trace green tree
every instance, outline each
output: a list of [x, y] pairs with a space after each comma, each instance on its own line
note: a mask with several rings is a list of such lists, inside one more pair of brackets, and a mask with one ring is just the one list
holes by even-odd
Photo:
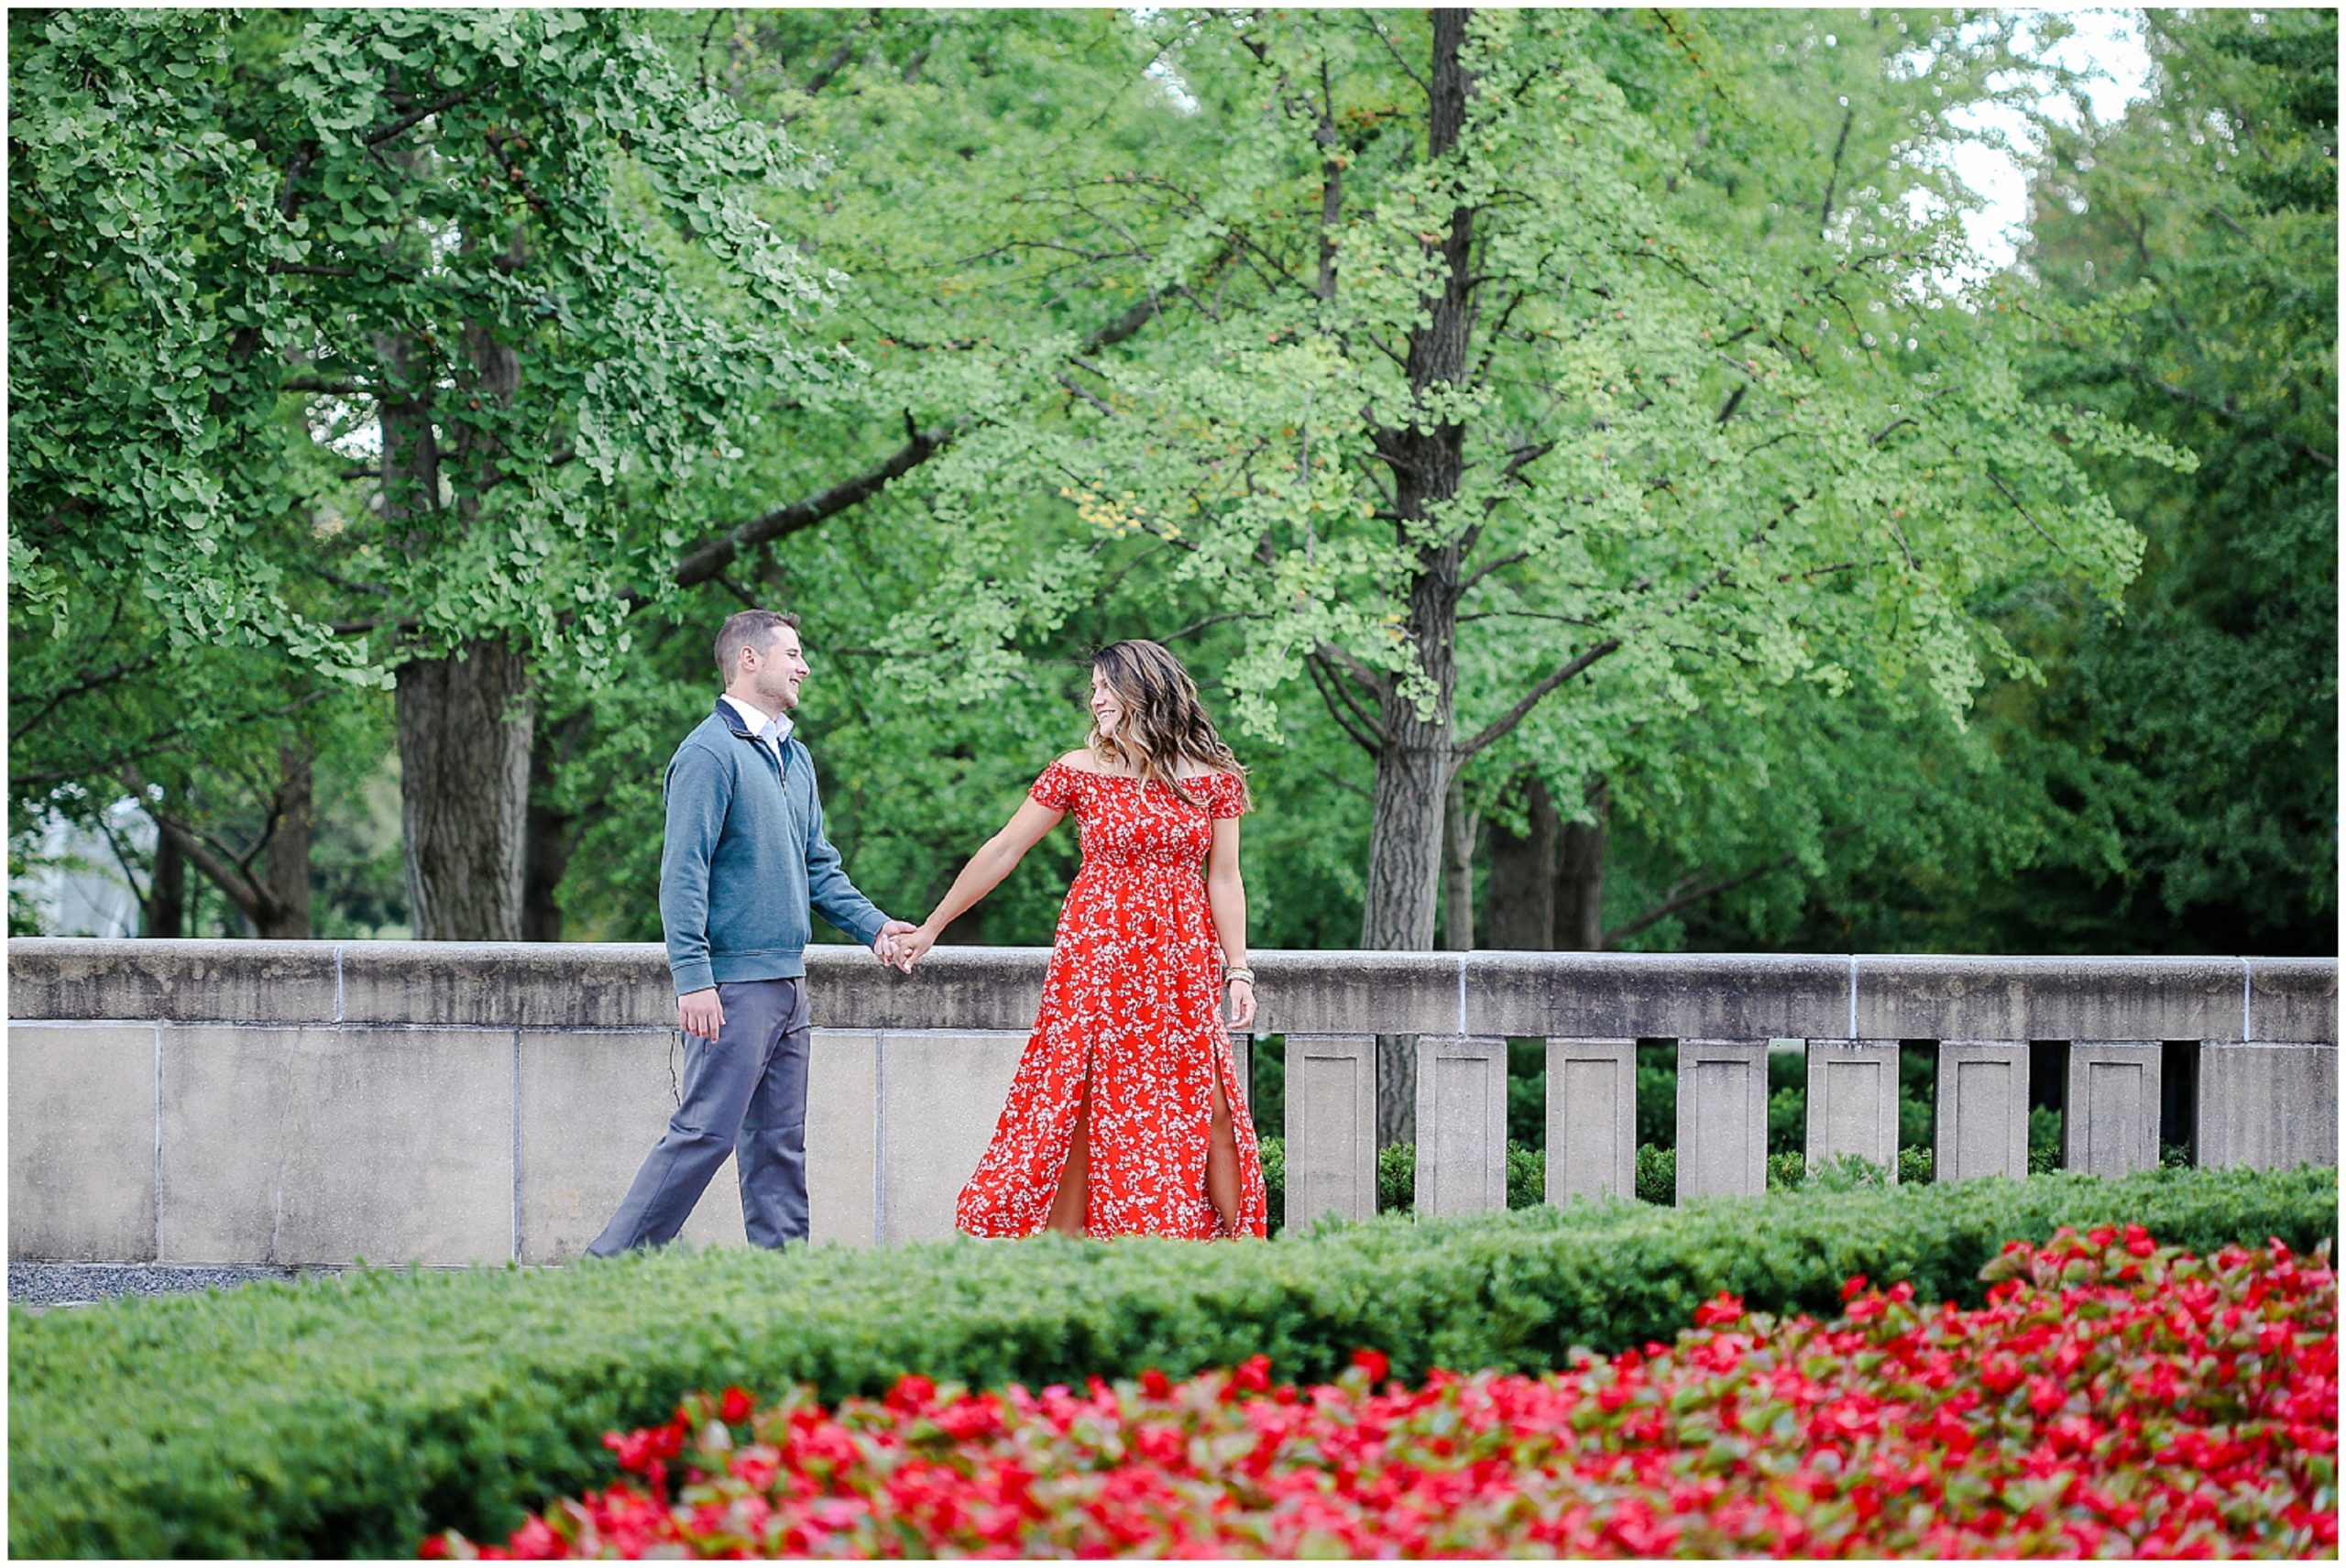
[[[844, 259], [875, 373], [840, 400], [907, 429], [885, 486], [891, 508], [950, 539], [945, 569], [881, 638], [906, 701], [981, 702], [1014, 684], [1019, 652], [1048, 641], [1120, 572], [1147, 572], [1177, 628], [1218, 620], [1239, 638], [1221, 672], [1237, 718], [1264, 740], [1284, 731], [1283, 704], [1317, 701], [1371, 760], [1373, 784], [1360, 940], [1380, 948], [1431, 945], [1450, 790], [1464, 766], [1542, 770], [1569, 799], [1592, 779], [1669, 775], [1670, 717], [1717, 705], [1756, 718], [1781, 693], [1867, 691], [1876, 711], [1959, 715], [1989, 673], [2029, 667], [1976, 604], [1987, 585], [2058, 579], [2106, 597], [2132, 572], [2140, 541], [2087, 481], [2077, 454], [2173, 457], [2116, 422], [2026, 397], [2016, 368], [2029, 326], [2007, 290], [1958, 304], [1930, 280], [1957, 257], [1957, 189], [1923, 154], [1944, 128], [1933, 104], [1981, 97], [2006, 51], [1941, 23], [1917, 34], [1833, 17], [1445, 12], [1167, 16], [1139, 29], [1168, 87], [1091, 97], [1079, 135], [1060, 91], [1147, 61], [1070, 24], [990, 28], [981, 40], [923, 18], [894, 38], [859, 20], [819, 61], [845, 59], [793, 126], [858, 115], [902, 114], [857, 147], [854, 195], [827, 188], [776, 222], [811, 233], [837, 203], [920, 200], [915, 232], [845, 221], [833, 234], [887, 234], [887, 253]], [[939, 60], [1020, 103], [998, 137], [922, 100]], [[1927, 45], [1928, 71], [1891, 66]]]
[[[753, 125], [685, 81], [623, 12], [48, 12], [11, 17], [11, 532], [12, 694], [63, 729], [115, 663], [172, 668], [194, 649], [215, 646], [320, 678], [395, 689], [409, 900], [421, 937], [518, 936], [533, 659], [597, 667], [626, 649], [624, 606], [670, 581], [686, 536], [666, 517], [665, 493], [728, 452], [762, 399], [839, 373], [795, 334], [828, 280], [751, 212], [743, 190], [814, 174], [778, 126]], [[707, 276], [670, 267], [661, 244], [689, 241], [755, 309], [707, 306]], [[60, 656], [100, 641], [93, 665]], [[112, 606], [136, 611], [95, 638]]]
[[[1814, 871], [1785, 872], [1661, 935], [1698, 944], [2010, 951], [2333, 953], [2336, 940], [2335, 13], [2146, 13], [2153, 71], [2146, 95], [2112, 124], [2049, 119], [2023, 264], [2047, 300], [2090, 315], [2042, 323], [2023, 365], [2042, 394], [2094, 408], [2197, 455], [2187, 476], [2088, 456], [2083, 465], [2147, 541], [2144, 565], [2117, 616], [2050, 583], [2003, 582], [1982, 593], [1979, 605], [2043, 670], [2043, 682], [1991, 681], [1966, 734], [1926, 721], [1900, 728], [1886, 744], [1911, 750], [1907, 778], [1930, 780], [1931, 799], [1901, 798], [1897, 766], [1872, 767], [1888, 734], [1869, 725], [1825, 747], [1869, 822]], [[1757, 804], [1761, 817], [1814, 792], [1795, 783]], [[1814, 754], [1796, 723], [1785, 760]], [[1638, 858], [1667, 865], [1666, 846], [1647, 842]], [[1764, 860], [1764, 832], [1734, 853]]]
[[2154, 90], [2116, 125], [2053, 128], [2025, 260], [2055, 300], [2126, 297], [2132, 308], [2106, 333], [2049, 332], [2032, 376], [2049, 394], [2098, 408], [2198, 455], [2197, 473], [2182, 483], [2112, 467], [2097, 473], [2150, 541], [2144, 568], [2117, 624], [2034, 603], [2014, 617], [2016, 634], [2044, 647], [2058, 674], [2013, 717], [2040, 747], [2031, 761], [2077, 815], [2099, 817], [2104, 854], [2077, 894], [2063, 898], [2057, 875], [2026, 878], [2013, 889], [2012, 924], [2046, 949], [2335, 952], [2337, 810], [2337, 12], [2146, 12]]

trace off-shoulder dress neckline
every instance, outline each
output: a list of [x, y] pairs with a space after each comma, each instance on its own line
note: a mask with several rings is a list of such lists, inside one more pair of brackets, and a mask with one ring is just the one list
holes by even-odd
[[[1110, 773], [1103, 771], [1080, 768], [1068, 763], [1062, 759], [1055, 759], [1050, 765], [1080, 776], [1135, 781], [1139, 782], [1139, 775], [1129, 773]], [[1227, 775], [1218, 772], [1171, 781], [1193, 788], [1206, 786]], [[1159, 779], [1147, 782], [1164, 784], [1169, 781]]]

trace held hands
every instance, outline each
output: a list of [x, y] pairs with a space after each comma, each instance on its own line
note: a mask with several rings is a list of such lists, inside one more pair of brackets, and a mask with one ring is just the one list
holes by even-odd
[[904, 937], [918, 930], [913, 924], [898, 919], [889, 919], [883, 923], [872, 944], [872, 951], [883, 965], [899, 968], [909, 973], [910, 963], [903, 959], [903, 943]]
[[908, 928], [907, 933], [897, 938], [892, 961], [904, 972], [910, 973], [917, 961], [935, 945], [937, 935], [923, 927]]

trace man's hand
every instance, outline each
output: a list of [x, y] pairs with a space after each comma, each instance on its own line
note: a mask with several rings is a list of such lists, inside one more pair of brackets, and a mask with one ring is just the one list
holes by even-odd
[[896, 948], [899, 966], [908, 974], [916, 963], [936, 942], [936, 935], [923, 927], [916, 927], [899, 938]]
[[683, 1033], [714, 1042], [724, 1024], [724, 1014], [717, 989], [712, 987], [682, 995], [678, 998], [679, 1025]]
[[911, 923], [897, 919], [890, 919], [883, 924], [873, 943], [873, 951], [882, 963], [896, 967], [908, 973], [911, 968], [911, 961], [904, 956], [902, 938], [915, 932], [918, 928]]

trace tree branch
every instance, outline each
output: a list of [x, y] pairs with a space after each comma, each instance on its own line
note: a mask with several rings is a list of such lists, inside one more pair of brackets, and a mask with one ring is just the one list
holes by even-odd
[[1833, 155], [1831, 170], [1821, 206], [1819, 225], [1820, 232], [1828, 225], [1836, 194], [1847, 141], [1854, 118], [1854, 105], [1845, 108], [1844, 119]]
[[[1654, 7], [1650, 13], [1659, 20], [1671, 39], [1697, 69], [1699, 74], [1708, 77], [1710, 73], [1702, 65], [1699, 55], [1692, 46], [1691, 42], [1679, 33], [1666, 11]], [[1732, 102], [1717, 82], [1714, 79], [1710, 84], [1721, 101], [1731, 105]]]
[[1424, 77], [1409, 65], [1388, 33], [1384, 29], [1377, 16], [1371, 12], [1366, 18], [1369, 28], [1384, 46], [1398, 68], [1431, 99], [1431, 90]]
[[942, 450], [970, 422], [965, 418], [922, 431], [907, 416], [908, 440], [894, 454], [861, 474], [738, 526], [696, 548], [678, 563], [672, 578], [678, 587], [689, 587], [718, 576], [747, 549], [810, 527], [857, 505]]
[[448, 93], [429, 105], [417, 109], [367, 134], [362, 145], [372, 149], [395, 137], [422, 121], [477, 95], [488, 84], [484, 82]]
[[[152, 653], [120, 663], [101, 674], [86, 675], [53, 694], [34, 715], [11, 729], [9, 737], [11, 744], [29, 731], [59, 706], [72, 697], [111, 684], [115, 680], [135, 673], [155, 661]], [[104, 635], [98, 640], [101, 647], [110, 641], [121, 619], [122, 606], [118, 601], [111, 613]]]
[[[1608, 948], [1682, 909], [1793, 865], [1798, 859], [1797, 850], [1730, 877], [1720, 879], [1668, 899], [1622, 927], [1603, 933], [1602, 946]], [[1825, 835], [1825, 842], [1831, 842], [1856, 830], [1854, 824], [1838, 827]]]
[[[865, 500], [939, 452], [974, 422], [974, 416], [965, 415], [922, 431], [907, 412], [905, 419], [907, 438], [904, 445], [879, 464], [818, 492], [738, 525], [688, 552], [677, 564], [672, 577], [678, 587], [690, 587], [714, 577], [747, 549], [815, 525]], [[1075, 352], [1080, 356], [1129, 338], [1162, 310], [1162, 296], [1152, 293], [1138, 301], [1114, 319], [1090, 334]], [[631, 591], [622, 597], [630, 606], [645, 597]]]
[[123, 764], [121, 778], [162, 834], [170, 839], [182, 855], [227, 895], [246, 916], [258, 924], [274, 907], [276, 901], [266, 889], [214, 848], [212, 842], [187, 824], [158, 808], [148, 797], [146, 784], [134, 763]]
[[[2066, 559], [2071, 558], [2068, 552], [2035, 520], [2017, 496], [1991, 468], [1983, 469], [1991, 483], [2040, 537], [2059, 554]], [[1904, 540], [1899, 536], [1900, 546], [1904, 550]], [[1913, 565], [1913, 559], [1910, 552], [1908, 555], [1909, 564]], [[1893, 527], [1893, 536], [1898, 537]]]
[[104, 839], [143, 913], [149, 905], [150, 890], [141, 888], [127, 849], [108, 818], [109, 813], [100, 812], [95, 818], [95, 825]]
[[828, 59], [816, 71], [800, 91], [811, 97], [820, 93], [854, 55], [858, 36], [870, 22], [872, 16], [868, 15], [859, 20]]
[[288, 166], [280, 187], [277, 206], [281, 217], [290, 222], [297, 212], [300, 204], [297, 184], [312, 161], [319, 148], [319, 143], [305, 139], [299, 144]]
[[[2171, 399], [2206, 413], [2226, 424], [2254, 429], [2259, 427], [2233, 410], [2185, 389], [2162, 380], [2143, 367], [2114, 359], [2111, 363], [2122, 373], [2143, 387], [2160, 391]], [[2336, 470], [2336, 456], [2326, 454], [2300, 440], [2275, 432], [2275, 439], [2326, 469]]]
[[1067, 372], [1062, 371], [1056, 374], [1055, 378], [1058, 384], [1070, 393], [1089, 403], [1104, 415], [1112, 418], [1116, 416], [1116, 411], [1099, 396], [1076, 382]]
[[1334, 644], [1322, 641], [1313, 651], [1321, 659], [1343, 668], [1375, 695], [1380, 704], [1391, 696], [1393, 688], [1391, 677], [1372, 668], [1349, 652]]
[[1458, 597], [1462, 601], [1467, 592], [1491, 573], [1529, 559], [1530, 552], [1527, 550], [1515, 552], [1496, 558], [1485, 564], [1467, 576], [1459, 587]]
[[1341, 144], [1332, 121], [1332, 93], [1325, 53], [1321, 57], [1322, 107], [1313, 137], [1322, 154], [1322, 191], [1317, 297], [1324, 303], [1333, 302], [1336, 290], [1337, 230], [1342, 210], [1342, 187], [1343, 161], [1334, 156]]
[[1255, 612], [1243, 611], [1228, 611], [1211, 615], [1157, 639], [1161, 642], [1168, 642], [1191, 636], [1216, 624], [1233, 620], [1249, 618]]
[[[153, 756], [192, 727], [183, 723], [146, 739], [134, 749], [112, 757], [90, 762], [82, 766], [27, 775], [11, 775], [11, 784], [20, 788], [44, 787], [101, 774], [115, 774], [142, 758]], [[288, 717], [331, 694], [322, 686], [282, 707], [236, 716], [216, 726], [224, 731], [264, 720]]]
[[247, 917], [259, 924], [271, 903], [263, 890], [186, 826], [150, 809], [159, 831], [170, 838], [184, 858], [223, 891]]
[[1520, 723], [1547, 695], [1623, 645], [1621, 638], [1606, 639], [1547, 675], [1503, 715], [1457, 749], [1456, 756], [1461, 762], [1504, 737]]
[[[1381, 725], [1369, 720], [1362, 708], [1316, 654], [1307, 654], [1303, 663], [1332, 717], [1352, 740], [1373, 757], [1382, 752], [1386, 733]], [[1347, 712], [1362, 716], [1358, 723]]]

